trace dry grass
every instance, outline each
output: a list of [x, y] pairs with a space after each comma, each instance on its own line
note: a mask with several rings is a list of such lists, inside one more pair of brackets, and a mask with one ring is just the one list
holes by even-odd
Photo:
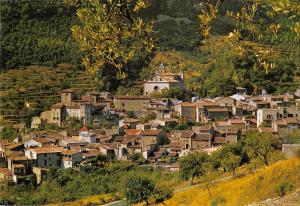
[[207, 189], [202, 186], [196, 187], [186, 191], [182, 192], [176, 193], [173, 198], [165, 202], [168, 206], [178, 205], [182, 206], [191, 205], [200, 206], [210, 205], [213, 198], [221, 197], [225, 199], [225, 203], [221, 205], [235, 206], [249, 204], [249, 203], [261, 201], [268, 198], [272, 198], [278, 196], [276, 192], [276, 188], [278, 184], [282, 183], [287, 181], [293, 184], [293, 193], [299, 186], [300, 170], [300, 160], [297, 158], [286, 160], [282, 160], [253, 174], [250, 174], [242, 178], [236, 179], [231, 181], [220, 183], [211, 187], [212, 199], [209, 196]]
[[99, 204], [103, 204], [111, 202], [116, 200], [116, 197], [113, 196], [109, 194], [104, 194], [100, 195], [95, 195], [89, 196], [82, 198], [79, 200], [75, 201], [71, 201], [62, 203], [58, 203], [48, 204], [48, 206], [81, 206], [90, 204], [94, 204], [98, 205]]

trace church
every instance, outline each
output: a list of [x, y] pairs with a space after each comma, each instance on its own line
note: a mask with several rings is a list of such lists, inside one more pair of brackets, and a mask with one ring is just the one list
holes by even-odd
[[144, 82], [144, 95], [150, 95], [152, 92], [157, 91], [159, 92], [164, 89], [177, 88], [185, 89], [184, 88], [184, 80], [183, 73], [177, 73], [165, 72], [165, 68], [163, 64], [161, 63], [159, 68], [159, 72], [151, 79]]

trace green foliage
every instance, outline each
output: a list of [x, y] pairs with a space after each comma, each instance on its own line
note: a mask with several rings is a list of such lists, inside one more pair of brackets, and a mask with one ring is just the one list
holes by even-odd
[[[0, 195], [0, 200], [3, 202], [8, 202], [11, 204], [34, 205], [41, 204], [62, 202], [79, 199], [85, 196], [92, 195], [106, 194], [109, 193], [113, 195], [117, 193], [119, 197], [124, 197], [126, 192], [126, 185], [128, 178], [126, 177], [134, 177], [139, 175], [137, 174], [143, 174], [143, 179], [151, 185], [151, 197], [153, 197], [161, 200], [169, 196], [162, 185], [158, 185], [158, 183], [165, 182], [170, 182], [177, 179], [177, 175], [173, 173], [171, 174], [166, 174], [157, 169], [136, 165], [126, 162], [120, 162], [116, 161], [113, 163], [109, 162], [105, 156], [98, 160], [106, 163], [101, 166], [81, 166], [80, 170], [68, 169], [51, 169], [47, 175], [47, 178], [40, 185], [35, 188], [29, 184], [11, 185], [5, 189]], [[160, 191], [159, 195], [154, 197], [153, 191]], [[179, 177], [177, 182], [180, 180]]]
[[171, 189], [164, 187], [163, 187], [159, 186], [161, 187], [156, 187], [153, 193], [154, 193], [153, 196], [155, 199], [155, 203], [162, 203], [166, 200], [172, 197], [172, 193]]
[[240, 166], [241, 162], [241, 157], [230, 152], [226, 154], [221, 161], [221, 166], [227, 171], [232, 171], [233, 173], [233, 177], [235, 174], [236, 169]]
[[146, 201], [148, 206], [148, 201], [150, 197], [153, 193], [155, 188], [155, 184], [149, 179], [143, 176], [139, 175], [135, 175], [128, 178], [126, 185], [126, 196], [127, 200], [131, 203], [137, 203], [141, 202]]
[[129, 63], [135, 58], [144, 53], [144, 54], [151, 53], [155, 48], [155, 41], [151, 36], [153, 24], [144, 22], [138, 15], [139, 10], [147, 7], [146, 3], [142, 0], [136, 2], [131, 0], [127, 1], [123, 1], [117, 0], [100, 2], [96, 0], [87, 0], [82, 8], [77, 9], [77, 15], [81, 23], [72, 27], [72, 33], [78, 43], [79, 43], [80, 49], [84, 54], [82, 61], [87, 70], [93, 74], [96, 74], [103, 66], [107, 64], [111, 65], [117, 69], [119, 77], [123, 79], [127, 76], [124, 72], [124, 68], [127, 68]]
[[83, 71], [75, 69], [75, 68], [68, 64], [60, 64], [54, 68], [49, 67], [33, 66], [25, 68], [22, 70], [10, 70], [7, 72], [0, 75], [0, 88], [1, 92], [0, 101], [0, 115], [3, 116], [3, 121], [20, 122], [26, 123], [27, 126], [30, 127], [32, 116], [38, 116], [42, 112], [50, 109], [53, 104], [60, 101], [60, 92], [64, 89], [72, 87], [79, 94], [84, 93], [93, 89], [96, 88], [96, 81], [88, 76]]
[[155, 91], [151, 93], [151, 96], [155, 98], [176, 98], [182, 100], [187, 101], [189, 100], [191, 96], [184, 90], [180, 88], [174, 87], [176, 88], [164, 89], [159, 92], [160, 91]]
[[139, 153], [134, 153], [131, 155], [129, 155], [128, 159], [133, 162], [138, 164], [141, 165], [145, 163], [146, 163], [146, 161], [144, 157]]
[[70, 27], [78, 21], [74, 18], [75, 12], [75, 7], [63, 5], [61, 0], [40, 0], [36, 1], [26, 0], [21, 0], [19, 1], [5, 1], [1, 2], [1, 37], [0, 41], [1, 47], [1, 51], [0, 62], [2, 63], [1, 68], [7, 69], [18, 68], [25, 66], [32, 65], [55, 66], [60, 63], [70, 63], [77, 66], [81, 55], [76, 44], [71, 35]]
[[8, 125], [10, 126], [5, 126], [0, 132], [0, 139], [12, 140], [18, 137], [19, 134], [17, 130], [12, 127], [14, 126]]
[[209, 157], [207, 153], [205, 152], [192, 152], [194, 153], [190, 153], [186, 156], [185, 156], [181, 159], [180, 160], [180, 173], [182, 178], [186, 180], [190, 179], [191, 177], [191, 183], [195, 177], [198, 177], [204, 175], [206, 170], [205, 169], [205, 163], [208, 162]]
[[284, 137], [284, 143], [287, 144], [299, 144], [300, 142], [300, 132], [292, 132], [294, 133], [287, 135], [289, 136]]
[[211, 206], [217, 206], [222, 205], [226, 202], [225, 198], [221, 196], [216, 196], [218, 197], [213, 198], [211, 202]]
[[137, 95], [141, 95], [142, 93], [141, 89], [139, 88], [127, 86], [119, 86], [117, 90], [117, 95], [133, 95], [133, 96]]
[[288, 192], [292, 191], [293, 187], [294, 187], [292, 183], [290, 182], [284, 182], [279, 184], [278, 184], [276, 188], [276, 190], [277, 194], [281, 197], [285, 196]]
[[251, 159], [258, 159], [268, 166], [269, 165], [272, 158], [272, 155], [274, 155], [276, 150], [280, 149], [281, 145], [281, 142], [278, 136], [272, 134], [266, 133], [250, 132], [248, 133], [247, 133], [243, 140], [244, 150], [250, 158]]
[[157, 116], [155, 112], [146, 112], [141, 119], [142, 124], [143, 123], [148, 123], [150, 120], [154, 120], [158, 117]]
[[[248, 158], [246, 153], [243, 150], [243, 146], [240, 142], [232, 144], [227, 144], [223, 146], [219, 149], [217, 151], [213, 152], [210, 158], [213, 166], [216, 169], [220, 168], [219, 167], [223, 168], [224, 171], [233, 171], [233, 168], [237, 165], [243, 164], [248, 162]], [[230, 160], [228, 163], [226, 161]]]

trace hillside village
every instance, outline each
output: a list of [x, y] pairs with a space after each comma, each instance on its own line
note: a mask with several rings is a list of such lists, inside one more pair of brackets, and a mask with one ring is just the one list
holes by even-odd
[[[112, 155], [122, 161], [130, 161], [129, 157], [135, 154], [140, 154], [147, 162], [171, 172], [179, 170], [178, 157], [184, 156], [193, 151], [204, 151], [209, 154], [226, 144], [238, 142], [247, 131], [256, 131], [262, 133], [269, 133], [280, 136], [285, 136], [300, 131], [300, 89], [294, 93], [278, 95], [267, 94], [264, 90], [260, 96], [247, 95], [247, 90], [240, 87], [236, 88], [236, 94], [227, 97], [203, 98], [193, 97], [190, 102], [184, 102], [175, 98], [154, 98], [150, 96], [152, 92], [160, 91], [166, 88], [177, 88], [184, 89], [184, 83], [183, 74], [178, 74], [167, 72], [160, 68], [158, 73], [151, 79], [144, 82], [144, 96], [115, 96], [108, 92], [90, 92], [80, 97], [76, 96], [72, 89], [61, 90], [61, 100], [53, 105], [49, 111], [42, 112], [40, 116], [33, 118], [31, 126], [32, 132], [19, 137], [12, 142], [1, 140], [0, 151], [2, 161], [7, 162], [7, 168], [1, 168], [0, 172], [2, 179], [17, 182], [25, 176], [34, 173], [38, 183], [42, 182], [44, 176], [50, 168], [76, 168], [82, 165], [92, 164], [92, 160], [101, 155]], [[78, 131], [62, 130], [39, 130], [42, 124], [49, 124], [61, 127], [70, 119], [78, 119], [82, 126]], [[101, 127], [99, 122], [105, 119], [111, 121], [117, 120], [118, 123], [110, 128]]]

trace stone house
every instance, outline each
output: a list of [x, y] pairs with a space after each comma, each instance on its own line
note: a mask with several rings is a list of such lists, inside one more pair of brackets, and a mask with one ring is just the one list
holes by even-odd
[[27, 141], [23, 143], [25, 148], [38, 147], [53, 146], [56, 142], [55, 140], [45, 137], [38, 137], [40, 138], [35, 138]]
[[164, 139], [166, 138], [165, 132], [162, 130], [143, 130], [140, 135], [141, 141], [141, 145], [143, 150], [147, 147], [151, 145], [159, 145], [164, 143]]
[[212, 143], [213, 136], [211, 135], [213, 134], [205, 133], [198, 133], [200, 134], [196, 134], [191, 140], [191, 149], [197, 151], [204, 148], [208, 148], [211, 147]]
[[196, 136], [194, 132], [193, 131], [177, 130], [175, 131], [173, 131], [174, 139], [180, 143], [180, 146], [181, 150], [190, 150], [192, 147], [192, 139]]
[[273, 121], [272, 126], [272, 128], [282, 136], [286, 136], [294, 132], [300, 131], [300, 122], [297, 118], [293, 117], [289, 117], [291, 118], [286, 118], [279, 120]]
[[63, 148], [59, 147], [41, 147], [39, 148], [30, 149], [26, 151], [25, 150], [25, 155], [31, 162], [32, 167], [53, 168], [61, 168], [61, 153], [63, 150]]
[[128, 112], [139, 112], [143, 111], [149, 106], [151, 99], [150, 97], [144, 96], [118, 96], [114, 98], [114, 104], [115, 108], [121, 110], [125, 110]]
[[175, 111], [179, 113], [180, 117], [186, 118], [187, 120], [192, 122], [196, 122], [198, 121], [197, 112], [197, 107], [196, 105], [192, 103], [185, 102], [175, 106]]
[[29, 149], [25, 151], [25, 155], [30, 161], [30, 163], [31, 167], [50, 168], [68, 168], [77, 166], [82, 160], [82, 152], [73, 150], [68, 150], [61, 147], [53, 146], [51, 147], [44, 147]]
[[269, 125], [267, 126], [271, 127], [273, 121], [276, 121], [278, 119], [282, 119], [282, 115], [280, 114], [278, 109], [258, 109], [257, 112], [257, 127], [260, 127], [262, 125]]
[[127, 118], [119, 120], [119, 127], [126, 127], [128, 129], [136, 129], [136, 127], [141, 121], [142, 120], [130, 118]]

